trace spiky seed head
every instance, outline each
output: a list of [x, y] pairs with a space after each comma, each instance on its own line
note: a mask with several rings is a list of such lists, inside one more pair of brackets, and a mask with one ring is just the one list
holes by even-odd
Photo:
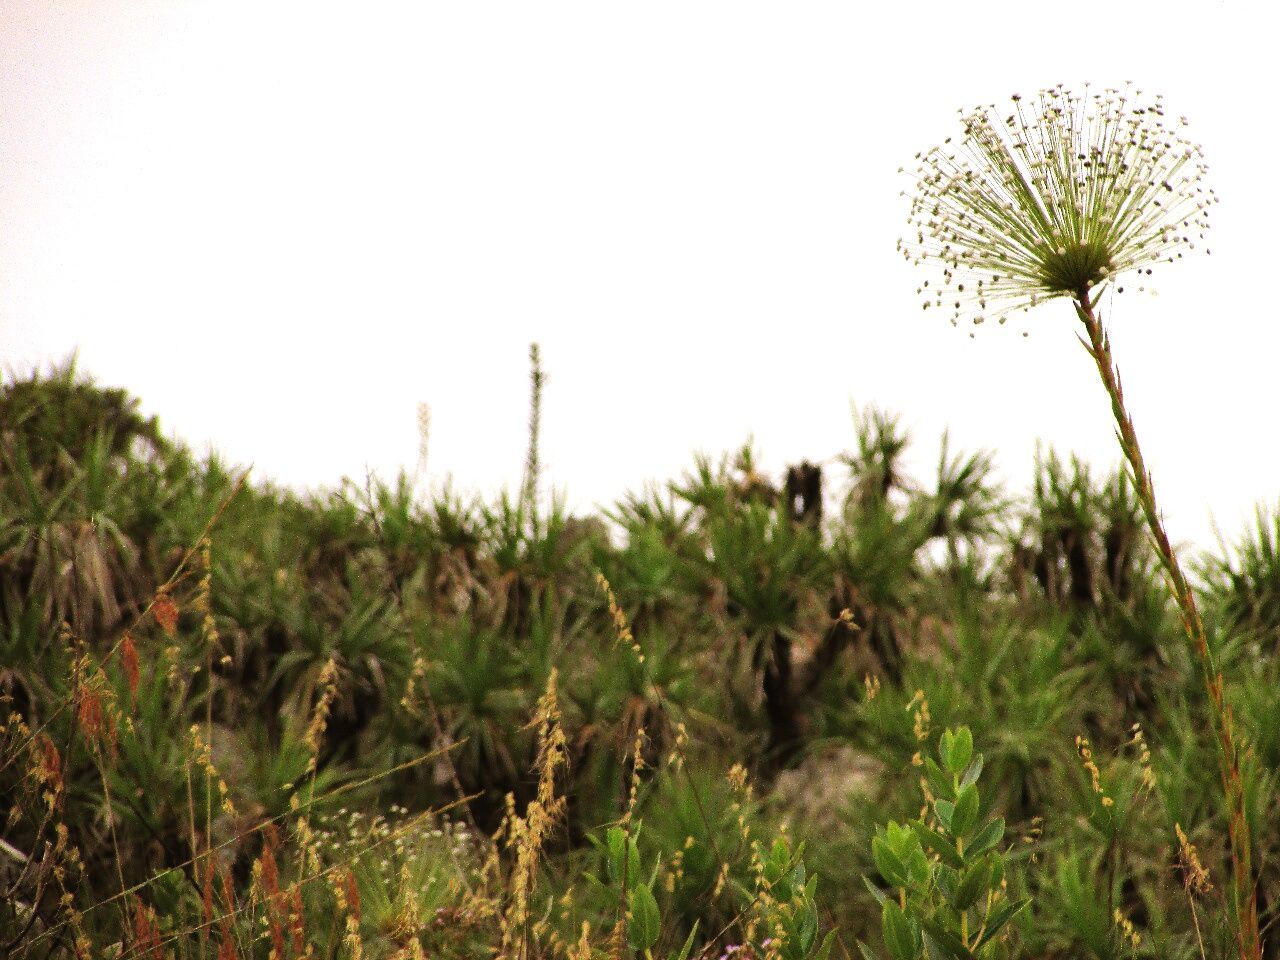
[[1177, 260], [1203, 242], [1215, 193], [1204, 185], [1207, 172], [1201, 148], [1185, 138], [1186, 117], [1167, 122], [1161, 97], [1147, 98], [1131, 87], [1076, 94], [1058, 85], [1028, 99], [1014, 94], [1010, 109], [997, 112], [994, 104], [960, 112], [963, 136], [917, 156], [907, 234], [897, 245], [907, 260], [930, 270], [919, 290], [924, 309], [950, 310], [952, 323], [967, 315], [978, 325], [991, 318], [1003, 323], [1009, 314], [1055, 297], [1080, 298], [1125, 273], [1150, 274], [1152, 265]]

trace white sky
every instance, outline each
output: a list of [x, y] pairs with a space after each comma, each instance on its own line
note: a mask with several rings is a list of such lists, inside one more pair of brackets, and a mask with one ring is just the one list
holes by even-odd
[[1223, 202], [1214, 210], [1213, 253], [1157, 276], [1158, 298], [1117, 297], [1112, 341], [1174, 537], [1211, 544], [1210, 515], [1232, 536], [1257, 502], [1280, 496], [1275, 369], [1280, 342], [1270, 246], [1280, 215], [1275, 187], [1275, 31], [1257, 7], [1237, 2], [1014, 4], [666, 2], [327, 4], [224, 0], [0, 0], [0, 355], [11, 370], [59, 359], [78, 348], [81, 368], [104, 383], [128, 386], [170, 431], [286, 483], [315, 485], [416, 463], [416, 403], [432, 405], [431, 474], [480, 492], [518, 482], [525, 443], [528, 342], [541, 341], [548, 375], [542, 449], [548, 477], [580, 509], [687, 468], [695, 449], [722, 452], [754, 434], [767, 468], [832, 456], [851, 444], [850, 401], [896, 409], [916, 432], [923, 473], [946, 426], [961, 447], [990, 447], [1014, 487], [1027, 482], [1037, 438], [1107, 465], [1116, 459], [1109, 410], [1064, 301], [976, 337], [918, 309], [915, 275], [893, 250], [907, 215], [898, 168], [957, 129], [955, 110], [1059, 82], [1108, 86], [1132, 79], [1190, 118]]

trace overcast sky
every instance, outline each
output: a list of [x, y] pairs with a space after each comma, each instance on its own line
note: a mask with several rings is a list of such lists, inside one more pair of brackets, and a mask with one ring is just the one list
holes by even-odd
[[548, 477], [580, 509], [687, 468], [694, 450], [726, 451], [754, 434], [766, 468], [832, 457], [851, 444], [850, 402], [895, 409], [918, 436], [921, 472], [929, 469], [944, 427], [961, 447], [990, 447], [1012, 486], [1025, 485], [1038, 439], [1108, 466], [1117, 459], [1108, 407], [1064, 300], [976, 336], [918, 308], [915, 275], [894, 251], [908, 211], [898, 167], [958, 130], [955, 110], [1060, 82], [1108, 87], [1131, 79], [1189, 118], [1223, 202], [1213, 212], [1212, 254], [1156, 274], [1157, 297], [1121, 296], [1105, 307], [1130, 404], [1175, 538], [1212, 544], [1211, 517], [1232, 537], [1257, 503], [1280, 497], [1276, 372], [1279, 338], [1271, 243], [1277, 228], [1274, 30], [1262, 25], [1263, 3], [930, 3], [580, 2], [346, 4], [168, 0], [0, 0], [0, 353], [18, 371], [79, 352], [80, 367], [105, 384], [128, 386], [171, 432], [285, 483], [314, 486], [416, 463], [418, 402], [431, 404], [430, 474], [481, 492], [518, 482], [525, 441], [528, 342], [541, 341], [548, 376], [542, 449]]

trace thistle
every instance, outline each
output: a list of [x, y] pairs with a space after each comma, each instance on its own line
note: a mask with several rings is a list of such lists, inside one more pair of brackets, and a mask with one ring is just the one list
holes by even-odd
[[1200, 149], [1183, 136], [1186, 120], [1166, 124], [1161, 97], [1145, 101], [1136, 89], [1077, 95], [1059, 86], [1040, 93], [1032, 103], [1014, 95], [1012, 111], [1002, 119], [991, 106], [961, 113], [964, 137], [920, 155], [910, 217], [915, 236], [898, 242], [907, 260], [934, 270], [919, 289], [925, 308], [951, 309], [953, 324], [968, 314], [977, 324], [1059, 297], [1070, 298], [1084, 330], [1079, 339], [1095, 364], [1111, 403], [1120, 444], [1134, 478], [1134, 487], [1204, 685], [1225, 800], [1231, 856], [1233, 924], [1239, 960], [1261, 960], [1261, 947], [1241, 748], [1234, 733], [1221, 675], [1192, 591], [1167, 534], [1097, 305], [1104, 291], [1124, 274], [1149, 275], [1156, 264], [1175, 261], [1203, 240], [1215, 194], [1201, 184], [1207, 172]]
[[1016, 95], [1002, 117], [993, 104], [960, 113], [964, 136], [920, 155], [909, 221], [912, 232], [897, 245], [909, 262], [934, 268], [918, 290], [924, 309], [951, 311], [952, 324], [968, 314], [976, 325], [993, 318], [1003, 323], [1009, 314], [1055, 297], [1087, 298], [1089, 292], [1125, 274], [1148, 276], [1156, 264], [1175, 261], [1202, 243], [1215, 193], [1201, 184], [1207, 172], [1200, 148], [1184, 137], [1186, 118], [1166, 123], [1162, 97], [1143, 100], [1140, 91], [1111, 89], [1077, 96], [1058, 85], [1029, 100]]

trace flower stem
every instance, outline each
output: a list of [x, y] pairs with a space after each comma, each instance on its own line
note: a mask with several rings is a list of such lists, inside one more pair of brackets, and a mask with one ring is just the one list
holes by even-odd
[[1146, 467], [1131, 417], [1125, 407], [1119, 373], [1112, 355], [1109, 340], [1087, 289], [1083, 288], [1074, 295], [1077, 314], [1088, 336], [1079, 338], [1094, 361], [1109, 396], [1117, 428], [1117, 437], [1132, 471], [1136, 492], [1167, 580], [1179, 608], [1184, 629], [1195, 654], [1210, 705], [1210, 718], [1216, 742], [1223, 792], [1227, 803], [1228, 825], [1237, 923], [1234, 933], [1240, 960], [1258, 960], [1262, 957], [1251, 857], [1251, 843], [1240, 757], [1233, 733], [1231, 711], [1224, 698], [1222, 675], [1214, 660], [1197, 602], [1165, 530], [1157, 505], [1151, 477]]

